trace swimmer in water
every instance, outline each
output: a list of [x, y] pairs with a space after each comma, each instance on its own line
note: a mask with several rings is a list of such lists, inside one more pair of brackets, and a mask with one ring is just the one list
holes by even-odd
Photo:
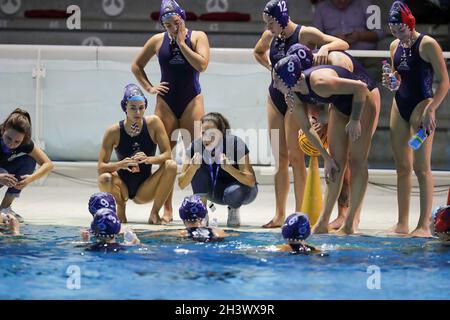
[[8, 229], [11, 235], [16, 236], [20, 235], [20, 224], [18, 220], [14, 215], [1, 212], [0, 211], [0, 236], [6, 235], [5, 234], [1, 232], [2, 230], [3, 231], [1, 227], [2, 225], [7, 226]]
[[448, 244], [450, 244], [450, 204], [445, 206], [441, 206], [435, 209], [432, 215], [431, 231], [433, 235], [438, 237], [441, 242]]
[[220, 242], [226, 237], [239, 235], [236, 233], [227, 233], [222, 229], [214, 227], [204, 227], [202, 223], [207, 214], [207, 209], [200, 196], [196, 195], [192, 195], [185, 198], [179, 210], [180, 217], [185, 225], [185, 229], [168, 232], [156, 232], [151, 234], [152, 237], [159, 236], [175, 236], [183, 238], [188, 238], [198, 242]]
[[[117, 216], [113, 206], [108, 207], [101, 207], [93, 213], [93, 219], [90, 230], [82, 232], [82, 237], [85, 242], [89, 241], [89, 235], [92, 234], [95, 238], [95, 243], [91, 244], [86, 250], [91, 251], [106, 251], [106, 252], [123, 250], [123, 246], [130, 246], [140, 244], [140, 241], [134, 232], [130, 228], [123, 230], [120, 221]], [[95, 199], [107, 199], [112, 195], [96, 193], [90, 198], [94, 200], [90, 204], [89, 209], [91, 210], [95, 209], [95, 203], [102, 203], [101, 205], [105, 205], [107, 201], [100, 201], [96, 202]], [[115, 240], [118, 234], [123, 234], [124, 238], [124, 243], [119, 243]]]
[[294, 213], [288, 216], [282, 228], [282, 234], [286, 244], [280, 246], [279, 251], [285, 252], [289, 252], [295, 254], [305, 254], [320, 253], [321, 251], [312, 246], [308, 245], [305, 241], [310, 235], [311, 231], [309, 219], [307, 215], [302, 213]]

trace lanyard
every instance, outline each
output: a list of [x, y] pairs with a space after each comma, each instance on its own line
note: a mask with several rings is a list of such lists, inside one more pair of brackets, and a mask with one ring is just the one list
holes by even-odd
[[[215, 188], [217, 183], [219, 171], [220, 169], [220, 163], [217, 163], [220, 161], [216, 161], [216, 166], [217, 164], [215, 176], [214, 175], [214, 171], [213, 164], [212, 155], [210, 152], [209, 161], [209, 170], [211, 178], [212, 186], [212, 195], [214, 195]], [[219, 157], [222, 152], [222, 148], [218, 147], [220, 148], [215, 149], [215, 157], [213, 158], [217, 159], [218, 155], [219, 155]]]
[[218, 175], [220, 168], [220, 164], [215, 164], [217, 165], [216, 169], [216, 173], [214, 177], [214, 173], [212, 157], [210, 157], [209, 160], [210, 161], [209, 166], [209, 170], [211, 178], [212, 186], [212, 195], [214, 195], [214, 192], [218, 177]]

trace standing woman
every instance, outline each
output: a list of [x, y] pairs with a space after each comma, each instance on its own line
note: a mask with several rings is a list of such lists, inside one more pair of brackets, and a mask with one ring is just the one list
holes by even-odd
[[[176, 129], [185, 129], [189, 131], [192, 141], [194, 136], [194, 122], [199, 121], [204, 114], [204, 103], [199, 80], [199, 73], [205, 71], [209, 62], [209, 43], [205, 32], [190, 30], [186, 28], [185, 23], [186, 18], [185, 11], [173, 0], [163, 0], [160, 9], [160, 21], [167, 32], [157, 34], [151, 37], [137, 57], [132, 65], [132, 71], [143, 88], [151, 94], [157, 94], [155, 114], [161, 118], [170, 140], [172, 140], [172, 135]], [[159, 84], [153, 85], [148, 78], [144, 70], [145, 66], [154, 55], [157, 55], [161, 72], [161, 80]], [[172, 193], [164, 204], [165, 210], [164, 217], [167, 221], [172, 221]], [[171, 141], [171, 148], [175, 147], [176, 141]]]
[[[353, 234], [359, 217], [368, 182], [368, 158], [372, 138], [377, 125], [380, 108], [380, 96], [379, 91], [370, 80], [368, 76], [363, 77], [367, 82], [362, 81], [361, 74], [355, 68], [353, 73], [343, 67], [332, 65], [328, 65], [312, 67], [313, 55], [307, 47], [300, 45], [298, 52], [280, 60], [274, 67], [275, 86], [286, 94], [286, 98], [293, 110], [293, 115], [298, 121], [303, 131], [308, 139], [324, 158], [324, 168], [327, 187], [324, 206], [319, 219], [313, 229], [313, 233], [327, 233], [329, 220], [343, 183], [345, 168], [349, 165], [350, 175], [350, 203], [348, 212], [344, 222], [338, 232], [342, 234]], [[316, 132], [311, 126], [307, 113], [307, 103], [331, 103], [327, 136], [329, 147], [328, 154]]]
[[[409, 214], [411, 183], [411, 173], [413, 168], [419, 182], [420, 192], [420, 218], [416, 228], [410, 235], [420, 237], [431, 237], [429, 223], [431, 215], [433, 194], [433, 180], [431, 170], [431, 151], [436, 126], [435, 113], [447, 94], [449, 87], [448, 73], [441, 48], [434, 38], [418, 33], [415, 29], [415, 19], [407, 5], [397, 0], [392, 5], [389, 16], [389, 23], [392, 34], [396, 39], [390, 44], [390, 54], [394, 72], [400, 84], [393, 103], [390, 122], [391, 134], [391, 141], [397, 170], [398, 206], [398, 222], [392, 230], [396, 233], [407, 234], [409, 230]], [[408, 141], [421, 125], [429, 135], [421, 147], [413, 152], [408, 145]], [[389, 75], [383, 74], [383, 84], [387, 87]], [[433, 77], [437, 83], [435, 94], [432, 89]]]
[[[0, 187], [7, 186], [8, 188], [0, 205], [0, 211], [5, 214], [14, 216], [21, 222], [23, 221], [22, 217], [11, 209], [11, 205], [15, 199], [19, 196], [22, 190], [32, 182], [46, 175], [52, 171], [53, 165], [51, 161], [48, 157], [40, 148], [35, 145], [31, 139], [31, 118], [28, 112], [20, 108], [16, 108], [0, 126]], [[35, 173], [36, 162], [40, 167]]]
[[[296, 206], [295, 211], [300, 212], [301, 210], [306, 178], [306, 169], [303, 153], [298, 146], [298, 136], [299, 126], [295, 121], [285, 102], [284, 95], [274, 87], [272, 81], [269, 87], [269, 94], [267, 106], [269, 130], [279, 130], [279, 154], [273, 154], [277, 162], [277, 170], [275, 177], [276, 213], [272, 220], [263, 226], [267, 228], [281, 227], [285, 221], [286, 203], [289, 188], [289, 180], [288, 169], [290, 163], [293, 169]], [[262, 15], [267, 28], [254, 48], [254, 54], [257, 61], [271, 72], [274, 65], [286, 55], [288, 49], [297, 42], [312, 48], [320, 47], [315, 59], [315, 64], [326, 64], [329, 50], [346, 50], [350, 47], [346, 42], [337, 38], [324, 34], [316, 28], [298, 25], [290, 20], [287, 4], [287, 0], [272, 0], [267, 3]], [[275, 153], [276, 148], [272, 145], [272, 152]]]

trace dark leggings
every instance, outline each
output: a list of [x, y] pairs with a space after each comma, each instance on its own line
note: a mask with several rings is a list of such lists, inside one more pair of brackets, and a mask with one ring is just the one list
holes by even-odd
[[[23, 155], [14, 159], [1, 167], [0, 168], [0, 173], [5, 173], [14, 174], [17, 179], [21, 181], [21, 176], [25, 175], [29, 175], [33, 173], [35, 169], [36, 165], [36, 161], [31, 157], [27, 155]], [[22, 190], [19, 190], [11, 187], [7, 189], [7, 194], [13, 194], [18, 197]], [[4, 186], [0, 185], [0, 188]]]
[[191, 183], [194, 194], [206, 195], [208, 200], [221, 205], [226, 205], [235, 209], [239, 208], [254, 201], [258, 192], [257, 184], [251, 187], [242, 184], [237, 181], [226, 184], [218, 180], [213, 195], [210, 174], [206, 166], [201, 166], [194, 176]]

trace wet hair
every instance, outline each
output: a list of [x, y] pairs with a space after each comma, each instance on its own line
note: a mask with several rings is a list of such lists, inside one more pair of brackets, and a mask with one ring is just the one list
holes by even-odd
[[20, 133], [24, 134], [25, 136], [21, 144], [21, 145], [29, 143], [31, 139], [32, 131], [31, 122], [31, 118], [28, 112], [20, 108], [16, 108], [6, 119], [0, 126], [0, 135], [4, 134], [5, 130], [9, 129], [13, 129]]
[[225, 136], [228, 129], [229, 131], [230, 127], [228, 120], [221, 114], [216, 112], [211, 112], [207, 114], [206, 114], [201, 118], [201, 122], [202, 124], [207, 121], [209, 121], [213, 122], [219, 131]]

